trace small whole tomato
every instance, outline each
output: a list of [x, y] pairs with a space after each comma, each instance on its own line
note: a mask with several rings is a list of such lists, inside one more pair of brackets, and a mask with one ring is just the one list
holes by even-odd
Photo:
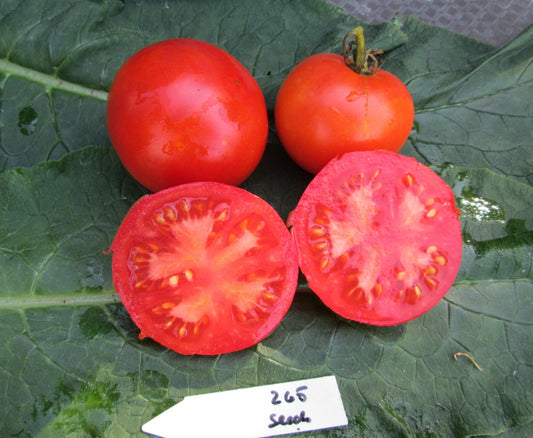
[[275, 107], [275, 122], [278, 135], [283, 146], [294, 161], [308, 172], [315, 174], [333, 158], [352, 151], [379, 150], [399, 151], [407, 139], [414, 121], [414, 105], [408, 89], [395, 75], [379, 68], [376, 56], [380, 51], [365, 50], [362, 28], [357, 28], [346, 36], [355, 36], [357, 44], [357, 57], [354, 61], [346, 47], [346, 37], [344, 43], [344, 56], [328, 53], [312, 55], [300, 62], [289, 74], [278, 91]]
[[179, 184], [198, 181], [214, 181], [237, 186], [248, 177], [259, 163], [265, 149], [268, 132], [268, 121], [265, 101], [261, 89], [250, 72], [229, 53], [209, 43], [191, 39], [180, 38], [162, 41], [146, 47], [129, 58], [117, 72], [109, 92], [107, 107], [107, 126], [111, 141], [121, 161], [133, 177], [150, 190], [156, 191]]

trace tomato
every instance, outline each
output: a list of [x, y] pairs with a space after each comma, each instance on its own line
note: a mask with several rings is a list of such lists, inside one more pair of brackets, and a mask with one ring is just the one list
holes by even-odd
[[328, 163], [312, 180], [289, 219], [299, 254], [299, 265], [311, 288], [330, 309], [345, 318], [374, 325], [395, 325], [417, 317], [431, 308], [444, 296], [454, 282], [461, 262], [462, 242], [459, 213], [455, 205], [453, 192], [439, 176], [427, 167], [413, 159], [389, 151], [350, 152]]
[[298, 268], [294, 242], [284, 222], [270, 205], [258, 197], [240, 188], [215, 182], [201, 182], [181, 185], [142, 197], [133, 206], [120, 226], [112, 245], [113, 256], [112, 267], [114, 286], [131, 317], [140, 330], [140, 338], [148, 337], [177, 352], [184, 354], [214, 355], [238, 350], [254, 345], [274, 330], [286, 313], [291, 303], [296, 289]]
[[380, 69], [367, 75], [357, 73], [348, 66], [343, 56], [330, 53], [323, 53], [310, 56], [298, 64], [289, 74], [281, 86], [276, 99], [275, 108], [275, 124], [280, 141], [292, 159], [306, 171], [315, 174], [333, 158], [347, 152], [382, 149], [398, 152], [406, 141], [412, 128], [414, 117], [414, 105], [407, 87], [393, 74]]
[[110, 139], [122, 162], [131, 175], [150, 190], [155, 191], [183, 183], [208, 180], [237, 185], [244, 181], [257, 166], [264, 152], [268, 133], [268, 121], [265, 101], [261, 89], [249, 71], [226, 51], [208, 43], [190, 39], [170, 39], [145, 47], [126, 61], [117, 73], [109, 92], [107, 107], [107, 125]]

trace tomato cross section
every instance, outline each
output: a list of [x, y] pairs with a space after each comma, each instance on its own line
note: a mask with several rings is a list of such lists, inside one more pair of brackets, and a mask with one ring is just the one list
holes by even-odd
[[296, 289], [298, 269], [294, 243], [287, 228], [275, 210], [263, 200], [241, 189], [218, 183], [190, 183], [141, 198], [131, 209], [120, 228], [113, 244], [113, 276], [115, 287], [132, 318], [140, 329], [140, 338], [149, 337], [178, 352], [185, 354], [218, 354], [241, 349], [257, 343], [271, 332], [279, 323], [289, 308]]
[[462, 239], [459, 218], [452, 191], [440, 177], [430, 169], [413, 159], [386, 151], [352, 152], [330, 162], [313, 180], [306, 190], [291, 217], [294, 236], [298, 247], [300, 266], [309, 283], [310, 288], [334, 311], [344, 317], [365, 323], [380, 325], [391, 325], [401, 323], [420, 315], [435, 305], [451, 287], [459, 269], [462, 252]]

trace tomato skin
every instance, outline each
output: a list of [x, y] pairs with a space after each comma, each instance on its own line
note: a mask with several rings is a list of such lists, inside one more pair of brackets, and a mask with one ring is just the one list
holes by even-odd
[[397, 152], [401, 149], [408, 137], [414, 121], [414, 105], [407, 87], [394, 75], [379, 68], [374, 76], [357, 74], [347, 66], [342, 56], [329, 53], [324, 53], [310, 56], [298, 64], [289, 74], [281, 86], [277, 96], [275, 107], [275, 122], [280, 141], [293, 160], [308, 172], [315, 174], [333, 158], [347, 152], [379, 149]]
[[348, 153], [328, 163], [314, 178], [306, 189], [297, 206], [290, 216], [290, 224], [297, 247], [300, 267], [311, 288], [331, 310], [345, 318], [372, 325], [396, 325], [410, 320], [424, 313], [439, 302], [453, 284], [460, 266], [462, 253], [462, 238], [459, 217], [452, 190], [435, 172], [415, 160], [389, 151], [366, 151]]
[[107, 106], [107, 126], [111, 141], [125, 167], [135, 179], [153, 192], [175, 185], [195, 181], [216, 181], [234, 185], [240, 184], [252, 173], [263, 155], [268, 135], [268, 121], [265, 101], [261, 89], [249, 71], [226, 51], [208, 43], [191, 39], [180, 38], [162, 41], [141, 49], [126, 61], [117, 73], [110, 89]]
[[287, 312], [296, 291], [298, 268], [295, 246], [289, 231], [282, 219], [270, 205], [258, 197], [240, 188], [216, 182], [200, 182], [180, 185], [142, 197], [132, 207], [119, 227], [111, 248], [113, 252], [112, 269], [114, 286], [131, 318], [140, 330], [140, 338], [150, 337], [159, 343], [181, 354], [217, 355], [247, 348], [261, 341], [275, 329]]

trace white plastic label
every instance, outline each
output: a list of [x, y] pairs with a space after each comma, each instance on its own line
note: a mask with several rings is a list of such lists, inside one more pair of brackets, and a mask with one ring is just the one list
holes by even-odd
[[249, 438], [268, 437], [335, 427], [346, 426], [348, 422], [335, 376], [317, 378], [192, 396], [187, 397], [182, 401], [145, 424], [141, 429], [145, 433], [165, 438], [182, 437], [224, 437]]

